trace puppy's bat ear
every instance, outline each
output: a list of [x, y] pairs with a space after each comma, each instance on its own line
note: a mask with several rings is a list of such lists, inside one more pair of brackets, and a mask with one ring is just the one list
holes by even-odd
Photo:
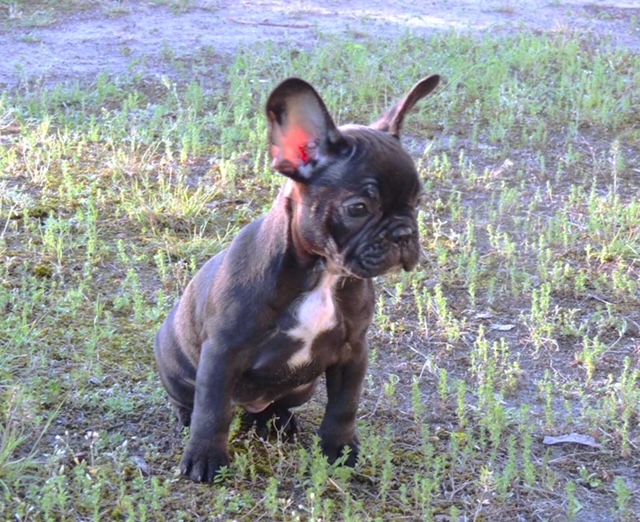
[[408, 111], [412, 109], [417, 102], [435, 89], [440, 80], [440, 76], [435, 74], [424, 78], [415, 84], [404, 98], [385, 112], [381, 117], [369, 127], [386, 132], [397, 138], [399, 138], [405, 115]]
[[334, 123], [323, 101], [312, 86], [299, 78], [289, 78], [276, 87], [267, 101], [266, 110], [269, 121], [269, 137], [273, 169], [297, 181], [304, 182], [310, 179], [315, 167], [327, 157], [345, 146], [346, 142]]

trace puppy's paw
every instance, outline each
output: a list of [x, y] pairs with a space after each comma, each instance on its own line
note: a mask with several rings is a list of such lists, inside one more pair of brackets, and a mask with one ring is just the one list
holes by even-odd
[[196, 482], [203, 482], [208, 483], [213, 481], [215, 477], [220, 471], [222, 467], [229, 465], [229, 456], [226, 451], [218, 450], [213, 450], [203, 451], [194, 445], [189, 443], [183, 455], [180, 466], [181, 473]]
[[336, 444], [329, 442], [322, 441], [320, 445], [323, 453], [327, 458], [329, 463], [333, 464], [343, 456], [345, 451], [347, 452], [346, 457], [342, 463], [349, 467], [354, 467], [356, 464], [359, 451], [358, 443], [357, 441], [353, 441], [346, 444]]

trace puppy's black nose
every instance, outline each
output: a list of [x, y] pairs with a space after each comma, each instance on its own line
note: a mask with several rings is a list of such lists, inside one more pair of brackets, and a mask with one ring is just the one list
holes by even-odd
[[400, 242], [405, 241], [410, 238], [413, 234], [412, 228], [408, 226], [403, 225], [395, 228], [392, 232], [392, 237], [393, 241], [397, 243]]

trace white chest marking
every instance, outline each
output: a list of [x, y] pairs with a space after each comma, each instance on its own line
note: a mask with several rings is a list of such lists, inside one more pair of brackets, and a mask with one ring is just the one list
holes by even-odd
[[288, 362], [289, 368], [296, 368], [311, 361], [311, 347], [315, 338], [321, 333], [331, 329], [337, 324], [336, 311], [333, 295], [335, 284], [340, 276], [325, 274], [316, 288], [304, 296], [298, 307], [296, 314], [298, 322], [297, 326], [287, 331], [287, 335], [293, 339], [302, 341], [302, 347], [289, 358]]

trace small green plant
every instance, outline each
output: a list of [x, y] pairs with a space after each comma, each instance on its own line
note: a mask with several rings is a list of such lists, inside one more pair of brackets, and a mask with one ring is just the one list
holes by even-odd
[[616, 477], [613, 483], [613, 487], [616, 495], [616, 516], [621, 520], [632, 520], [633, 516], [629, 509], [631, 498], [631, 493], [625, 481], [622, 477]]
[[576, 485], [574, 481], [569, 481], [566, 486], [567, 504], [566, 512], [567, 520], [574, 521], [583, 507], [579, 501], [576, 496]]

